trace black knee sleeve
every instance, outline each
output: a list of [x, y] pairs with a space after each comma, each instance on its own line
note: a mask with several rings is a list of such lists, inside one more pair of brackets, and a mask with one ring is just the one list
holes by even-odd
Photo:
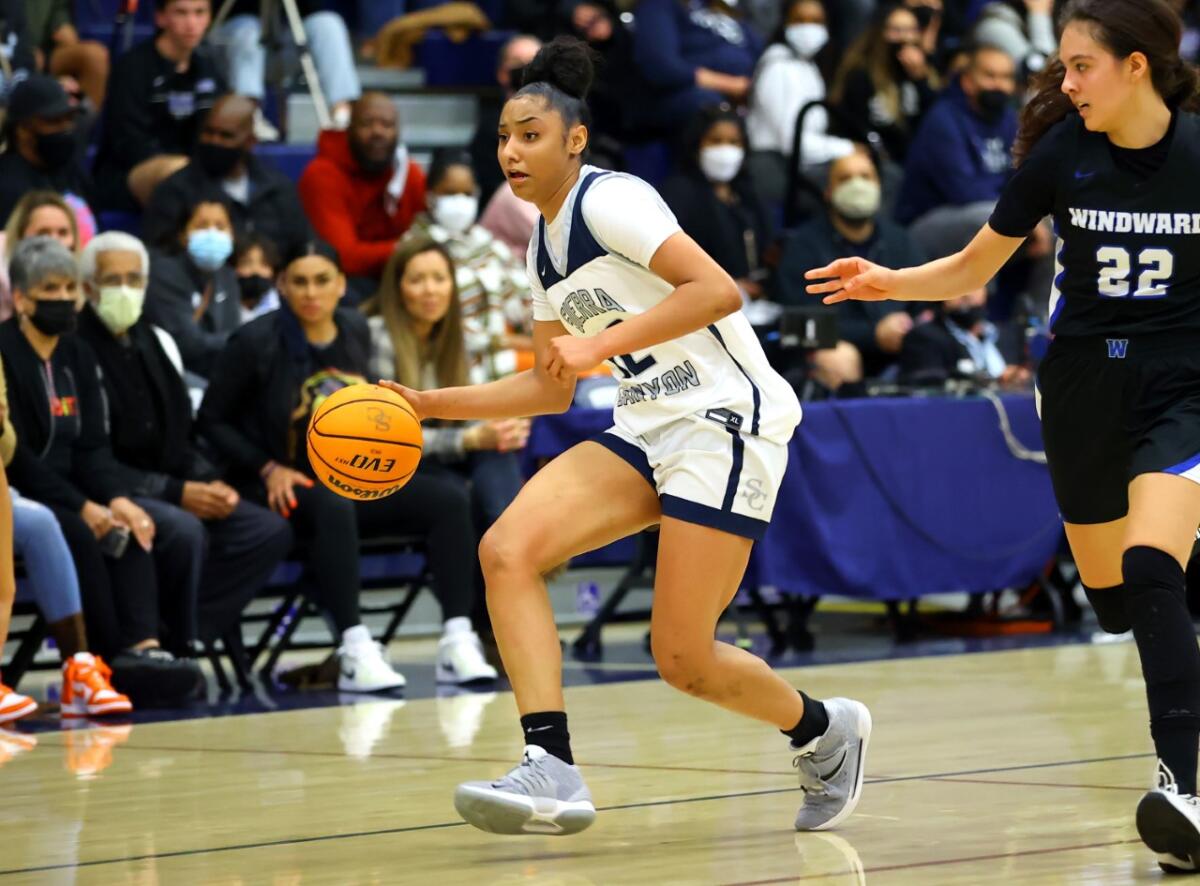
[[1084, 592], [1095, 613], [1101, 629], [1109, 634], [1121, 634], [1131, 630], [1131, 625], [1127, 605], [1127, 594], [1125, 586], [1122, 584], [1111, 587], [1101, 588], [1092, 588], [1084, 585]]
[[1146, 682], [1152, 735], [1164, 730], [1200, 730], [1200, 650], [1186, 600], [1184, 571], [1172, 556], [1158, 549], [1141, 546], [1126, 550], [1123, 559], [1123, 576], [1128, 595], [1127, 606]]

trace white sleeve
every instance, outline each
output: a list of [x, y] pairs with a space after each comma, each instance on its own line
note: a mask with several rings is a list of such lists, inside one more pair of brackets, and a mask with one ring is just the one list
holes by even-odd
[[674, 215], [653, 187], [636, 177], [618, 173], [608, 175], [593, 185], [584, 196], [582, 210], [584, 219], [594, 236], [609, 250], [647, 269], [656, 251], [670, 237], [681, 229]]
[[537, 247], [538, 237], [531, 237], [527, 250], [526, 261], [526, 275], [530, 285], [533, 321], [559, 321], [560, 317], [550, 303], [538, 277], [535, 262], [534, 254]]

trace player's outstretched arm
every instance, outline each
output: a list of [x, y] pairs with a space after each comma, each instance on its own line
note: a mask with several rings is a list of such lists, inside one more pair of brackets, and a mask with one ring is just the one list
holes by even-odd
[[840, 259], [827, 266], [806, 271], [806, 279], [818, 282], [808, 284], [805, 289], [811, 294], [824, 295], [823, 303], [832, 304], [847, 300], [879, 301], [888, 299], [906, 301], [941, 301], [954, 298], [977, 289], [987, 283], [1020, 246], [1024, 238], [1003, 237], [986, 224], [965, 248], [954, 254], [916, 267], [897, 270], [883, 267], [861, 258]]
[[513, 418], [564, 412], [570, 405], [574, 395], [575, 375], [560, 381], [552, 378], [545, 372], [546, 356], [550, 340], [569, 334], [558, 321], [534, 321], [535, 368], [490, 383], [422, 391], [416, 391], [391, 381], [381, 380], [380, 384], [397, 392], [411, 404], [421, 419], [476, 420]]

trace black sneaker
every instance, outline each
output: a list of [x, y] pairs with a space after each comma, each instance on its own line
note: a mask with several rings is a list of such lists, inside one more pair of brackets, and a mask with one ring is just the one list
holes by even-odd
[[205, 681], [199, 665], [191, 659], [178, 659], [165, 649], [154, 647], [141, 650], [125, 650], [114, 657], [111, 662], [114, 684], [133, 701], [136, 707], [142, 708], [178, 706], [192, 700], [204, 689]]

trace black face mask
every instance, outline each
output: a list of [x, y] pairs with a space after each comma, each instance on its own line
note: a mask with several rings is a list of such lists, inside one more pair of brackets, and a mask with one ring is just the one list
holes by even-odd
[[970, 331], [987, 317], [984, 306], [979, 306], [944, 312], [946, 319], [963, 330]]
[[526, 65], [519, 65], [507, 69], [508, 83], [509, 83], [508, 90], [510, 94], [520, 89], [523, 84]]
[[35, 149], [38, 156], [48, 169], [57, 170], [67, 165], [75, 158], [78, 147], [73, 129], [59, 132], [42, 134], [36, 134], [36, 140]]
[[894, 72], [899, 80], [909, 80], [907, 71], [899, 58], [901, 51], [905, 49], [910, 43], [906, 41], [900, 42], [888, 41], [887, 45], [891, 54], [891, 62]]
[[1012, 96], [1003, 90], [990, 89], [981, 91], [975, 95], [980, 114], [986, 121], [993, 122], [998, 120], [1009, 106]]
[[242, 304], [248, 308], [254, 308], [272, 288], [273, 282], [270, 278], [258, 275], [239, 277], [240, 295]]
[[41, 333], [47, 336], [58, 336], [72, 332], [76, 326], [77, 319], [76, 304], [74, 300], [37, 300], [30, 321]]
[[207, 174], [214, 178], [226, 178], [238, 164], [246, 157], [246, 153], [243, 149], [224, 146], [203, 142], [199, 142], [195, 148], [194, 159]]

